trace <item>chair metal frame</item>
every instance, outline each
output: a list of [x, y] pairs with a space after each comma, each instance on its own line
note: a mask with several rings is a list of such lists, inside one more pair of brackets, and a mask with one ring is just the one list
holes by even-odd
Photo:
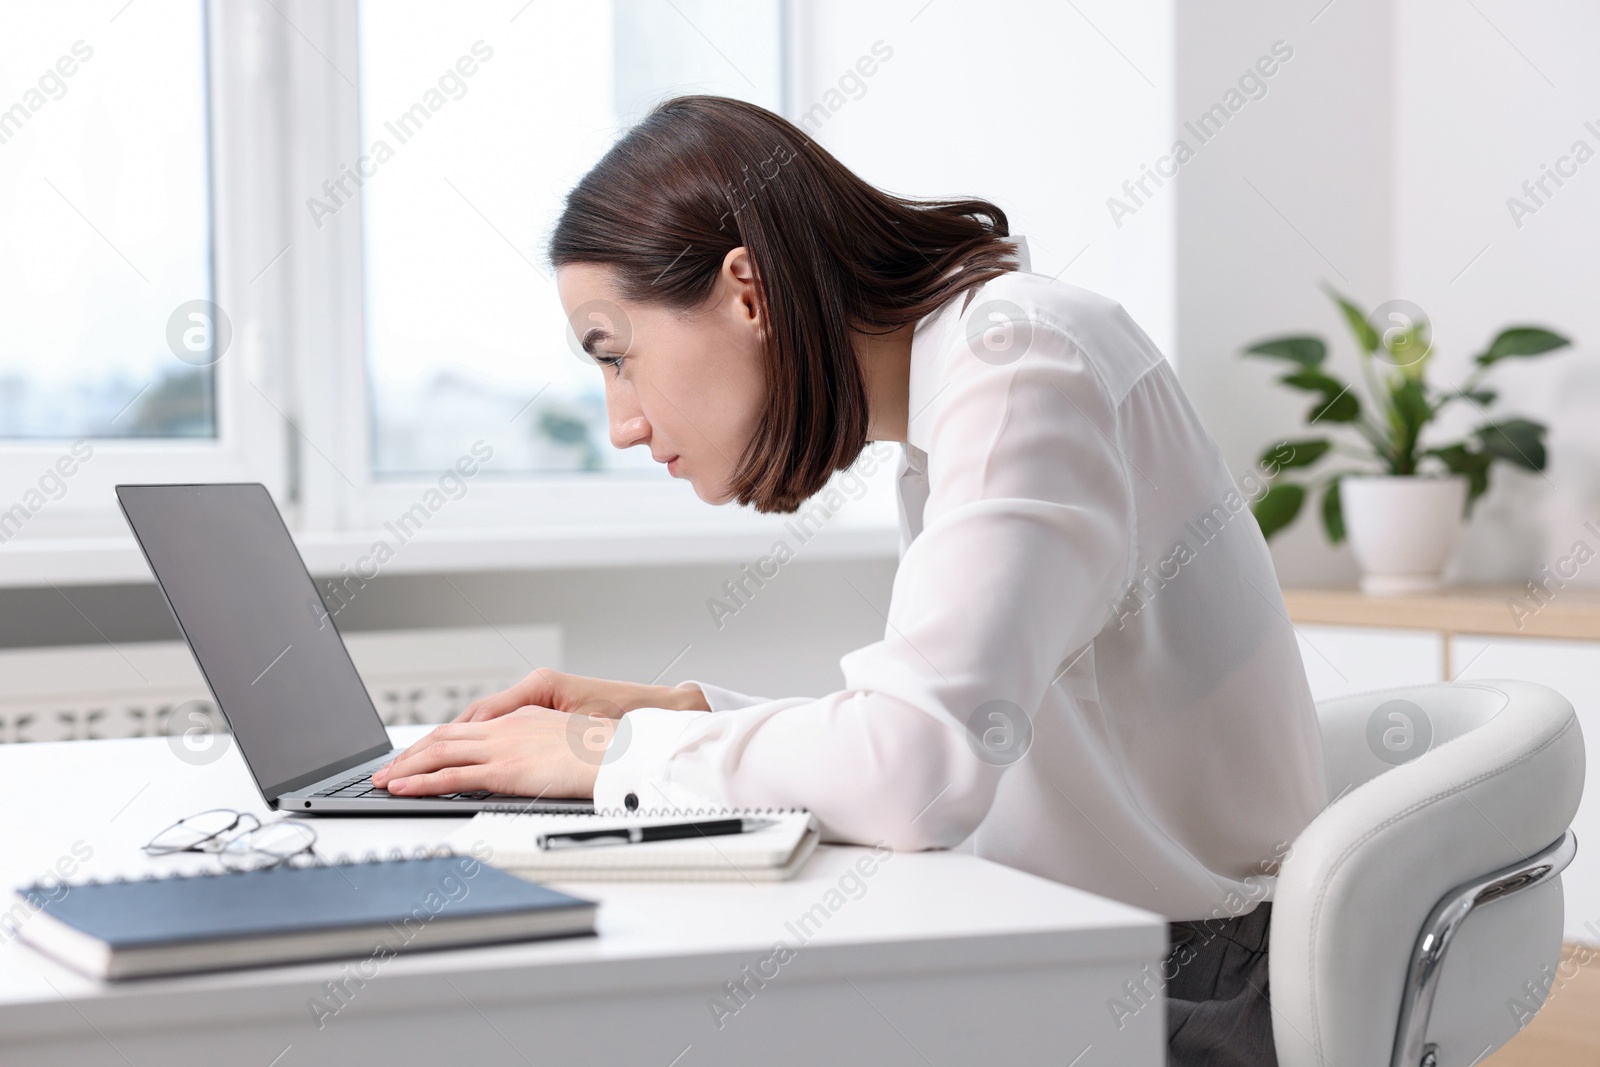
[[1453, 888], [1438, 901], [1422, 927], [1412, 955], [1398, 1022], [1391, 1067], [1437, 1067], [1438, 1047], [1425, 1040], [1446, 952], [1466, 918], [1480, 907], [1507, 898], [1557, 878], [1576, 855], [1576, 835], [1569, 829], [1561, 838], [1528, 859]]

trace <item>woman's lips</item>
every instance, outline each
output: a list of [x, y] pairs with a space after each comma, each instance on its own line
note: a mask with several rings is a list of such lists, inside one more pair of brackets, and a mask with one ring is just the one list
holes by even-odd
[[680, 457], [674, 456], [667, 461], [667, 468], [670, 475], [676, 477], [678, 472], [677, 467]]

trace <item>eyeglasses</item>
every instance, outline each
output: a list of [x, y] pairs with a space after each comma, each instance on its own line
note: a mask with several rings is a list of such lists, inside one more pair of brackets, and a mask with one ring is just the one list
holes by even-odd
[[252, 813], [221, 808], [207, 810], [178, 820], [154, 836], [142, 849], [147, 855], [162, 856], [183, 853], [207, 853], [216, 855], [224, 868], [233, 871], [265, 869], [287, 864], [301, 855], [315, 855], [316, 831], [304, 823], [282, 819], [264, 824]]

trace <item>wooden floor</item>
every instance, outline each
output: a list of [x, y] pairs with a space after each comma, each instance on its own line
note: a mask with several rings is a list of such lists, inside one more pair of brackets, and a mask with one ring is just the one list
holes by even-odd
[[[1600, 1063], [1600, 962], [1592, 961], [1578, 968], [1574, 977], [1555, 986], [1539, 1014], [1524, 1030], [1493, 1055], [1482, 1062], [1482, 1067], [1594, 1067]], [[1563, 958], [1571, 959], [1570, 945]], [[1571, 973], [1570, 966], [1561, 973]]]

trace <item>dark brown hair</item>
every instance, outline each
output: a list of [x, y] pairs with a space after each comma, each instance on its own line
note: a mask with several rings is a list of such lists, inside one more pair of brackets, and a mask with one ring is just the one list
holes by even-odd
[[793, 124], [757, 105], [718, 96], [686, 96], [665, 101], [623, 136], [572, 189], [548, 245], [552, 264], [596, 263], [614, 269], [624, 299], [682, 309], [696, 308], [708, 299], [728, 251], [744, 246], [753, 261], [757, 291], [768, 326], [765, 373], [770, 400], [731, 480], [734, 497], [764, 512], [793, 511], [865, 448], [868, 423], [867, 397], [850, 332], [888, 332], [919, 320], [951, 299], [1018, 267], [1004, 212], [984, 199], [911, 201], [866, 184]]

